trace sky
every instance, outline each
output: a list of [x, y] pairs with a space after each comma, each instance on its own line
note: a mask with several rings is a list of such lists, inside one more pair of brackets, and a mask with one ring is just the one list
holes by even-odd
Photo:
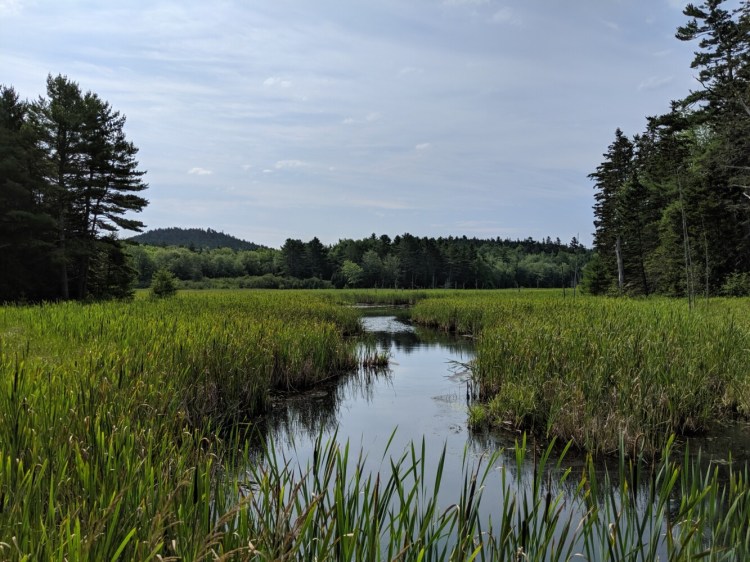
[[14, 87], [22, 98], [34, 99], [45, 93], [47, 75], [62, 74], [98, 95], [127, 117], [125, 134], [138, 148], [139, 168], [146, 171], [148, 207], [135, 217], [150, 227], [207, 227], [267, 246], [280, 247], [288, 237], [334, 244], [340, 239], [378, 235], [452, 236], [578, 240], [592, 245], [594, 186], [587, 176], [598, 166], [618, 127], [631, 136], [644, 130], [647, 116], [668, 112], [670, 102], [699, 87], [690, 66], [696, 45], [679, 42], [673, 33], [686, 20], [679, 0], [232, 0], [141, 1], [0, 0], [0, 83]]

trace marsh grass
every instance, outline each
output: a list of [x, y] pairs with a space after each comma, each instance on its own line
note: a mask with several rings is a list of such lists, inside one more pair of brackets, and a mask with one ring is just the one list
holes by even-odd
[[[357, 366], [356, 343], [350, 336], [361, 330], [356, 312], [301, 292], [277, 293], [266, 292], [182, 294], [161, 302], [139, 299], [131, 303], [75, 304], [0, 307], [0, 542], [6, 543], [1, 557], [35, 560], [116, 558], [141, 560], [171, 552], [170, 539], [183, 524], [186, 496], [204, 497], [214, 484], [215, 441], [238, 424], [248, 422], [265, 409], [271, 389], [302, 389], [336, 373], [348, 372]], [[205, 539], [205, 525], [195, 536]], [[189, 558], [197, 554], [197, 538]]]
[[[364, 451], [354, 452], [345, 444], [318, 441], [311, 465], [301, 467], [268, 451], [258, 458], [253, 445], [264, 438], [246, 439], [271, 390], [307, 387], [357, 363], [354, 335], [360, 328], [356, 310], [335, 305], [330, 296], [293, 292], [180, 293], [174, 300], [86, 305], [68, 304], [0, 308], [0, 560], [569, 560], [580, 554], [589, 560], [663, 560], [744, 560], [750, 553], [748, 473], [730, 466], [705, 468], [691, 460], [672, 461], [670, 440], [662, 447], [659, 463], [645, 462], [645, 440], [622, 438], [618, 474], [602, 476], [591, 457], [574, 473], [549, 448], [537, 456], [531, 486], [518, 477], [528, 454], [525, 440], [510, 451], [478, 459], [465, 454], [459, 490], [444, 490], [444, 458], [435, 466], [426, 466], [424, 446], [413, 445], [405, 451], [383, 452], [380, 471], [367, 472]], [[709, 402], [708, 412], [747, 411], [747, 393], [736, 348], [747, 349], [744, 326], [727, 302], [703, 311], [705, 324], [670, 308], [597, 311], [538, 298], [517, 303], [503, 295], [488, 301], [469, 293], [463, 302], [446, 293], [417, 303], [415, 317], [440, 301], [441, 325], [480, 337], [478, 375], [486, 377], [485, 394], [538, 380], [542, 373], [570, 373], [592, 382], [591, 396], [601, 397], [601, 381], [617, 382], [620, 373], [641, 373], [644, 402], [653, 394], [675, 402], [661, 409], [700, 428], [708, 391], [699, 384], [710, 384], [719, 397]], [[620, 368], [613, 370], [602, 364], [596, 378], [589, 375], [590, 355]], [[500, 505], [482, 506], [489, 486], [499, 487]], [[520, 314], [538, 347], [522, 346]], [[553, 427], [554, 420], [531, 408], [537, 428]], [[651, 347], [628, 344], [628, 337], [606, 339], [609, 330], [651, 343]], [[487, 407], [488, 419], [507, 419], [509, 409]], [[564, 360], [538, 352], [544, 346], [569, 353]], [[674, 377], [668, 391], [659, 390], [665, 382], [664, 365]], [[595, 329], [579, 332], [578, 324], [589, 322]], [[503, 348], [504, 337], [519, 344]], [[712, 336], [713, 347], [699, 347]], [[545, 398], [534, 393], [532, 406]], [[636, 326], [623, 332], [625, 320]]]
[[480, 402], [472, 413], [473, 422], [518, 428], [567, 441], [571, 439], [576, 447], [596, 452], [615, 453], [622, 435], [628, 447], [657, 452], [669, 434], [689, 435], [707, 430], [711, 425], [750, 414], [750, 377], [746, 365], [746, 351], [750, 346], [747, 301], [717, 300], [701, 304], [691, 311], [679, 301], [576, 298], [564, 299], [550, 292], [526, 293], [520, 297], [509, 292], [480, 293], [418, 301], [411, 314], [415, 322], [475, 336], [477, 344], [473, 373], [480, 388]]

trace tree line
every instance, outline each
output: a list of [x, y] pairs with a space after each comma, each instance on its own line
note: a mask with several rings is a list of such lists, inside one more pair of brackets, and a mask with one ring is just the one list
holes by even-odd
[[[134, 285], [149, 286], [158, 270], [168, 271], [191, 286], [302, 287], [490, 288], [575, 286], [590, 253], [574, 238], [568, 245], [558, 240], [508, 240], [459, 237], [375, 236], [359, 240], [345, 239], [327, 247], [316, 238], [306, 242], [289, 238], [280, 249], [265, 248], [212, 230], [192, 229], [187, 248], [167, 245], [187, 234], [181, 229], [162, 229], [152, 235], [166, 246], [160, 247], [117, 239], [120, 230], [142, 231], [144, 224], [125, 215], [142, 210], [148, 203], [140, 194], [147, 187], [136, 159], [137, 149], [124, 135], [125, 117], [93, 92], [83, 92], [78, 84], [59, 74], [47, 78], [46, 96], [33, 101], [23, 101], [12, 87], [0, 87], [0, 302], [116, 298], [131, 296]], [[233, 246], [229, 248], [207, 249], [212, 245]]]
[[199, 248], [192, 244], [181, 247], [161, 247], [138, 244], [130, 244], [128, 249], [140, 286], [149, 286], [155, 272], [161, 269], [169, 270], [188, 287], [224, 286], [269, 288], [304, 287], [310, 288], [329, 287], [454, 288], [572, 287], [577, 283], [590, 252], [574, 238], [567, 244], [548, 238], [542, 241], [456, 237], [417, 237], [407, 233], [391, 239], [388, 235], [372, 236], [358, 240], [344, 239], [332, 245], [325, 245], [317, 238], [304, 242], [298, 239], [287, 239], [281, 249], [259, 248], [255, 250], [213, 249]]
[[127, 211], [140, 211], [148, 202], [138, 194], [147, 187], [136, 159], [137, 150], [124, 134], [125, 117], [94, 93], [81, 91], [80, 86], [63, 75], [47, 78], [46, 96], [31, 102], [21, 100], [13, 87], [0, 86], [0, 270], [0, 301], [107, 298], [127, 296], [131, 292], [134, 273], [123, 245], [113, 234], [120, 229], [139, 231], [143, 226], [141, 222], [125, 217]]
[[694, 298], [699, 295], [750, 293], [750, 3], [744, 2], [734, 9], [726, 8], [724, 0], [708, 0], [699, 5], [690, 4], [683, 10], [688, 22], [676, 30], [677, 40], [695, 43], [697, 48], [692, 67], [697, 74], [698, 88], [683, 99], [673, 101], [667, 114], [648, 117], [645, 131], [630, 138], [618, 128], [601, 164], [590, 175], [595, 187], [595, 214], [594, 255], [586, 270], [586, 284], [592, 293], [645, 295], [654, 293]]

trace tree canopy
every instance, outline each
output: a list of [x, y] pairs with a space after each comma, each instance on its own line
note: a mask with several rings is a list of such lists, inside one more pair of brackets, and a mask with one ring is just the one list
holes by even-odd
[[575, 285], [590, 254], [575, 238], [568, 244], [548, 238], [542, 241], [456, 237], [419, 237], [406, 233], [393, 238], [373, 235], [359, 240], [343, 239], [332, 245], [324, 245], [316, 237], [307, 242], [297, 239], [288, 239], [280, 249], [234, 250], [229, 248], [203, 249], [189, 241], [181, 247], [129, 244], [128, 252], [137, 271], [140, 287], [149, 286], [155, 271], [162, 269], [170, 271], [179, 279], [190, 286], [225, 286], [269, 288], [310, 287], [470, 288], [571, 287]]

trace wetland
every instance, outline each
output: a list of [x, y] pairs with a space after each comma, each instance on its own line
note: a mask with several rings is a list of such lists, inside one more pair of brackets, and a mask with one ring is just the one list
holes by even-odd
[[[568, 299], [553, 291], [284, 291], [183, 292], [171, 300], [80, 305], [74, 303], [0, 307], [1, 375], [0, 551], [4, 559], [353, 560], [575, 559], [602, 560], [740, 560], [750, 551], [748, 484], [744, 443], [748, 378], [743, 365], [748, 335], [747, 300], [716, 299], [690, 312], [676, 300]], [[358, 302], [413, 305], [390, 314], [352, 308]], [[388, 356], [388, 368], [374, 369], [367, 358]], [[708, 443], [719, 446], [699, 457], [687, 456]], [[684, 443], [692, 435], [709, 437], [709, 441]]]

